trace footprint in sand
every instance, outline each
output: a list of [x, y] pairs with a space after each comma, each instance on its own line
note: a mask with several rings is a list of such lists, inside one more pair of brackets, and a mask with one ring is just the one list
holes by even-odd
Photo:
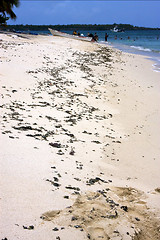
[[87, 230], [89, 234], [88, 236], [90, 236], [90, 239], [95, 240], [101, 239], [105, 240], [109, 240], [110, 239], [109, 237], [105, 232], [103, 228], [97, 227], [98, 228], [94, 227], [88, 227]]

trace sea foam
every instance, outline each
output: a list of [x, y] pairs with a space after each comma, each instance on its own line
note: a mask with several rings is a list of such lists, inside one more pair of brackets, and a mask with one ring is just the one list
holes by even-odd
[[140, 51], [151, 52], [152, 50], [148, 48], [146, 48], [139, 46], [130, 46], [130, 47]]

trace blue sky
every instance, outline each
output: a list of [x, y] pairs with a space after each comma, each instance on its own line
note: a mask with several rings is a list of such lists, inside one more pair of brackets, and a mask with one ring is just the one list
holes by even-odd
[[63, 1], [45, 0], [37, 1], [39, 0], [20, 0], [20, 4], [19, 8], [15, 8], [14, 10], [17, 16], [17, 21], [9, 20], [7, 24], [47, 24], [53, 24], [51, 25], [60, 24], [105, 24], [122, 23], [126, 23], [138, 26], [151, 27], [160, 27], [160, 1], [151, 1], [147, 0], [143, 1], [138, 0], [134, 1], [124, 0], [126, 1], [99, 1], [101, 0], [94, 1], [90, 0], [90, 1], [83, 0], [79, 1], [72, 0], [68, 1], [64, 0]]

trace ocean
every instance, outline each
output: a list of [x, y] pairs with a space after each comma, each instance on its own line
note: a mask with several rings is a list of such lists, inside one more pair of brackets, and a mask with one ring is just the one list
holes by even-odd
[[[109, 34], [107, 44], [111, 45], [113, 47], [125, 52], [136, 54], [138, 54], [146, 56], [146, 58], [150, 58], [154, 61], [153, 68], [156, 71], [160, 71], [160, 30], [137, 30], [131, 31], [117, 32], [113, 32], [109, 30], [110, 31], [96, 31], [97, 34], [99, 38], [99, 42], [103, 44], [106, 44], [105, 39], [105, 33]], [[80, 31], [86, 36], [87, 36], [88, 31]], [[66, 32], [72, 34], [72, 32], [70, 31]], [[95, 32], [92, 31], [93, 35]]]
[[[160, 71], [160, 30], [138, 30], [119, 32], [114, 32], [110, 30], [108, 31], [99, 31], [97, 30], [96, 32], [99, 38], [98, 42], [103, 44], [108, 44], [122, 51], [130, 53], [143, 55], [153, 60], [154, 61], [153, 68], [156, 71]], [[87, 36], [88, 32], [93, 33], [94, 35], [95, 31], [89, 31], [83, 30], [79, 33], [84, 34], [84, 36]], [[107, 32], [108, 36], [109, 34], [107, 43], [105, 41], [105, 33]], [[73, 31], [63, 31], [70, 34], [72, 34]], [[41, 34], [44, 33], [50, 33], [49, 32], [45, 31], [47, 32], [41, 32]]]
[[[108, 43], [114, 47], [125, 52], [143, 55], [153, 60], [154, 61], [153, 68], [156, 71], [160, 71], [160, 30], [138, 30], [134, 31], [130, 31], [120, 32], [116, 33], [111, 31], [107, 32], [109, 36], [108, 39]], [[101, 38], [104, 37], [102, 32], [100, 36], [100, 41], [104, 41], [105, 40]]]

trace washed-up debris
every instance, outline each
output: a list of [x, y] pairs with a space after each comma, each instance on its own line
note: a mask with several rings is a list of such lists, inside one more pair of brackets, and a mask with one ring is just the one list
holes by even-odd
[[14, 89], [13, 91], [12, 89], [12, 93], [14, 93], [18, 91]]
[[112, 214], [105, 216], [110, 219], [114, 219], [118, 217], [118, 213], [119, 212], [115, 211], [115, 214]]
[[62, 186], [56, 181], [55, 182], [49, 179], [46, 179], [46, 181], [50, 182], [53, 186], [58, 187]]
[[80, 188], [78, 187], [67, 186], [64, 188], [77, 191], [80, 191]]
[[121, 206], [121, 210], [122, 209], [126, 212], [128, 212], [128, 207], [126, 206]]
[[82, 228], [82, 226], [80, 225], [75, 225], [74, 228]]
[[75, 138], [74, 134], [68, 133], [66, 132], [65, 134], [72, 138]]
[[69, 196], [64, 196], [65, 199], [69, 199]]
[[102, 182], [106, 183], [108, 182], [98, 177], [97, 177], [94, 179], [92, 178], [87, 181], [87, 185], [93, 185], [97, 182], [101, 181]]
[[96, 140], [92, 141], [92, 142], [97, 144], [101, 144], [101, 142]]
[[74, 149], [72, 148], [69, 154], [72, 155], [76, 154], [75, 153]]
[[24, 226], [23, 227], [24, 229], [33, 230], [34, 228], [34, 226], [32, 225], [28, 227]]
[[78, 219], [77, 217], [73, 216], [71, 219], [71, 221], [74, 221]]
[[32, 130], [40, 132], [43, 131], [41, 129], [33, 128], [30, 126], [23, 126], [17, 127], [13, 126], [14, 129], [24, 131]]
[[53, 229], [51, 230], [55, 231], [59, 231], [60, 230], [56, 227]]
[[33, 108], [34, 107], [43, 107], [50, 106], [50, 104], [46, 102], [38, 102], [41, 104], [29, 104], [28, 106]]
[[49, 116], [45, 116], [49, 121], [54, 120], [55, 122], [55, 118]]
[[57, 148], [61, 148], [63, 146], [59, 143], [49, 143], [50, 146]]
[[91, 132], [87, 132], [85, 129], [82, 133], [88, 134], [91, 135], [93, 134]]
[[57, 154], [59, 155], [63, 155], [65, 154], [61, 151], [63, 150], [59, 150]]

